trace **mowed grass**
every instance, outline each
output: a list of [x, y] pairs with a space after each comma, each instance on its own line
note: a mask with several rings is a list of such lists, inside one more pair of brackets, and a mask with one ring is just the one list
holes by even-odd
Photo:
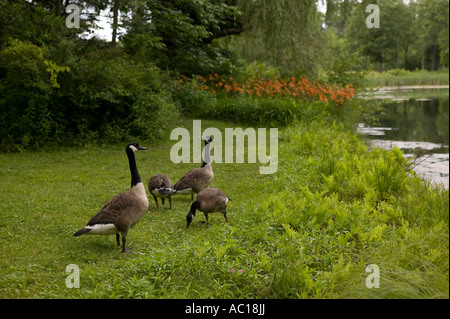
[[[202, 246], [207, 242], [224, 235], [223, 231], [230, 231], [238, 224], [247, 205], [253, 205], [260, 200], [264, 181], [272, 177], [258, 174], [260, 164], [214, 164], [215, 178], [210, 187], [219, 187], [233, 200], [229, 206], [229, 224], [225, 224], [222, 213], [210, 215], [211, 228], [207, 229], [200, 221], [204, 220], [203, 213], [198, 214], [190, 229], [186, 230], [186, 218], [191, 202], [190, 196], [173, 197], [173, 210], [169, 209], [168, 201], [157, 209], [152, 196], [148, 194], [150, 206], [148, 213], [129, 233], [126, 244], [133, 249], [129, 253], [121, 254], [115, 243], [115, 236], [94, 236], [72, 237], [73, 233], [84, 226], [88, 221], [113, 195], [129, 190], [130, 176], [124, 145], [110, 146], [90, 146], [86, 148], [62, 148], [49, 152], [31, 152], [20, 154], [0, 154], [0, 208], [1, 212], [0, 227], [1, 259], [0, 296], [4, 298], [73, 297], [114, 297], [114, 293], [109, 294], [108, 287], [98, 288], [109, 285], [112, 277], [122, 278], [117, 284], [125, 286], [124, 280], [134, 280], [122, 272], [132, 261], [147, 258], [154, 253], [191, 250], [193, 244]], [[170, 159], [170, 149], [175, 142], [166, 142], [162, 145], [153, 146], [140, 142], [150, 149], [136, 154], [138, 169], [145, 186], [152, 175], [162, 173], [168, 174], [174, 183], [186, 172], [201, 164], [173, 164]], [[65, 280], [68, 275], [65, 271], [68, 264], [78, 264], [81, 274], [81, 290], [66, 288]], [[215, 122], [215, 128], [226, 124]], [[204, 121], [205, 129], [212, 122]], [[125, 292], [122, 296], [136, 297]], [[179, 293], [183, 293], [184, 288], [180, 287]], [[165, 293], [159, 297], [171, 296]]]
[[[113, 195], [128, 190], [130, 177], [124, 145], [59, 148], [51, 151], [16, 154], [0, 154], [0, 297], [5, 298], [449, 298], [448, 276], [448, 191], [435, 188], [403, 170], [401, 155], [395, 152], [369, 152], [362, 142], [340, 125], [320, 121], [280, 130], [279, 169], [275, 175], [259, 175], [259, 167], [264, 164], [213, 164], [215, 178], [210, 187], [220, 187], [232, 200], [228, 206], [228, 224], [220, 214], [210, 215], [210, 229], [202, 222], [204, 214], [199, 213], [190, 228], [186, 229], [186, 216], [191, 204], [190, 196], [173, 197], [173, 210], [168, 210], [168, 203], [158, 209], [149, 193], [150, 210], [127, 235], [127, 245], [133, 249], [123, 255], [116, 246], [114, 236], [92, 236], [72, 237]], [[167, 139], [156, 145], [140, 143], [150, 149], [136, 154], [137, 166], [145, 184], [153, 174], [166, 173], [176, 182], [186, 171], [200, 164], [173, 164], [170, 159], [170, 151], [175, 142]], [[365, 269], [368, 264], [377, 264], [380, 269], [380, 289], [368, 289], [365, 284], [368, 274]], [[80, 268], [80, 289], [66, 287], [66, 266], [74, 263]], [[234, 124], [215, 121], [202, 121], [202, 128], [217, 127], [222, 131]], [[185, 121], [184, 125], [190, 130], [193, 122]]]

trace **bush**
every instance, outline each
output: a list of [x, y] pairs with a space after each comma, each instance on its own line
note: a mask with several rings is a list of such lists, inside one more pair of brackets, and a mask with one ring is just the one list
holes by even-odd
[[103, 139], [111, 141], [119, 141], [133, 137], [155, 140], [159, 139], [170, 121], [178, 117], [178, 112], [171, 101], [171, 97], [163, 82], [164, 77], [156, 66], [140, 64], [125, 56], [118, 50], [104, 49], [81, 53], [68, 50], [71, 46], [67, 41], [62, 41], [61, 46], [50, 50], [58, 57], [66, 51], [70, 51], [67, 60], [69, 66], [59, 66], [48, 58], [50, 51], [45, 48], [17, 40], [11, 40], [8, 46], [0, 52], [0, 115], [1, 150], [9, 151], [21, 151], [27, 148], [38, 148], [50, 142], [74, 142], [74, 137], [81, 138], [83, 143], [90, 139]]
[[74, 115], [67, 124], [67, 129], [76, 134], [85, 134], [90, 131], [97, 132], [101, 138], [111, 139], [110, 134], [116, 132], [111, 137], [123, 139], [131, 136], [143, 138], [158, 139], [169, 120], [177, 117], [177, 113], [162, 82], [163, 77], [157, 67], [135, 63], [126, 56], [122, 56], [120, 51], [107, 49], [107, 50], [94, 51], [80, 59], [71, 77], [67, 77], [63, 83], [62, 95], [66, 100], [68, 107], [65, 111]]
[[[182, 76], [174, 87], [173, 96], [180, 111], [187, 115], [207, 119], [227, 120], [247, 124], [270, 126], [286, 126], [302, 119], [309, 119], [320, 114], [325, 116], [335, 111], [337, 107], [351, 99], [354, 90], [348, 86], [340, 90], [317, 83], [313, 84], [304, 78], [298, 82], [294, 79], [266, 80], [259, 78], [245, 81], [241, 79], [242, 83], [236, 82], [232, 77], [222, 78], [217, 75], [210, 75], [208, 79], [201, 76], [192, 79]], [[323, 96], [321, 89], [334, 97], [328, 102], [327, 97]], [[305, 95], [297, 94], [297, 90], [305, 90]], [[282, 84], [285, 88], [281, 89]], [[272, 93], [275, 89], [279, 90]]]
[[66, 67], [61, 67], [44, 57], [45, 50], [35, 45], [17, 40], [11, 40], [6, 48], [0, 52], [0, 123], [1, 149], [10, 151], [21, 150], [27, 147], [36, 147], [44, 144], [61, 133], [62, 128], [59, 114], [52, 98], [59, 86], [57, 80], [59, 72], [71, 70]]

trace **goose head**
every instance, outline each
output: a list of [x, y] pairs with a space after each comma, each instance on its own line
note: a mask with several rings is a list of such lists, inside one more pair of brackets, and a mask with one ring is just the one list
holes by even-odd
[[138, 151], [141, 150], [146, 150], [147, 148], [142, 146], [135, 142], [133, 142], [129, 143], [126, 147], [126, 151], [130, 150], [129, 149], [133, 151], [133, 153]]
[[205, 146], [214, 141], [213, 137], [211, 136], [207, 136], [205, 139]]
[[187, 223], [187, 227], [188, 229], [190, 225], [195, 217], [195, 213], [189, 212], [186, 217]]

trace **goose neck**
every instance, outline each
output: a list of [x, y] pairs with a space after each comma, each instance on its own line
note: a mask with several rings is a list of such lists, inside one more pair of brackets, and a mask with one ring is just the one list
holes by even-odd
[[210, 154], [210, 144], [208, 144], [210, 143], [206, 144], [204, 149], [205, 151], [204, 165], [211, 163]]
[[137, 184], [142, 182], [138, 171], [137, 168], [134, 152], [130, 149], [127, 149], [127, 154], [129, 162], [129, 166], [131, 175], [131, 188], [132, 188], [137, 185]]

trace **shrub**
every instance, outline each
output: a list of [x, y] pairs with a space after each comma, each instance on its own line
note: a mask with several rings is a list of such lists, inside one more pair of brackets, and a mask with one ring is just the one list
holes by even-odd
[[[308, 119], [319, 114], [326, 115], [335, 110], [334, 104], [327, 102], [325, 96], [320, 95], [321, 90], [330, 89], [331, 94], [336, 100], [338, 104], [351, 97], [352, 88], [350, 87], [334, 92], [332, 88], [318, 84], [317, 87], [313, 87], [309, 81], [301, 82], [307, 86], [299, 86], [289, 89], [285, 88], [286, 92], [279, 94], [272, 92], [278, 84], [281, 86], [290, 83], [297, 85], [297, 81], [285, 80], [271, 82], [260, 79], [256, 79], [251, 83], [247, 81], [245, 89], [231, 78], [223, 79], [217, 76], [210, 76], [208, 80], [200, 76], [196, 79], [192, 79], [182, 76], [174, 87], [173, 96], [181, 112], [187, 115], [207, 119], [231, 120], [238, 123], [271, 126], [286, 126], [301, 119]], [[291, 94], [304, 89], [307, 97], [302, 97]], [[265, 91], [260, 88], [267, 86], [268, 82], [272, 83], [272, 87], [266, 87]], [[207, 85], [205, 81], [212, 81]]]
[[[14, 39], [0, 54], [0, 97], [1, 149], [9, 151], [19, 151], [29, 148], [38, 148], [50, 142], [72, 142], [74, 137], [80, 137], [83, 143], [90, 139], [104, 139], [115, 142], [134, 137], [155, 140], [159, 139], [171, 120], [177, 119], [178, 113], [164, 84], [164, 77], [156, 66], [139, 64], [125, 56], [118, 50], [105, 49], [73, 54], [67, 60], [70, 67], [59, 66], [47, 57], [49, 53], [45, 48]], [[62, 47], [53, 49], [57, 56], [71, 46], [67, 41], [62, 43]]]
[[44, 49], [35, 45], [17, 40], [10, 40], [8, 46], [0, 52], [0, 124], [1, 148], [9, 151], [22, 150], [23, 148], [40, 146], [61, 133], [62, 128], [59, 114], [52, 98], [59, 87], [58, 78], [58, 73], [69, 71], [68, 67], [60, 67], [44, 56]]

